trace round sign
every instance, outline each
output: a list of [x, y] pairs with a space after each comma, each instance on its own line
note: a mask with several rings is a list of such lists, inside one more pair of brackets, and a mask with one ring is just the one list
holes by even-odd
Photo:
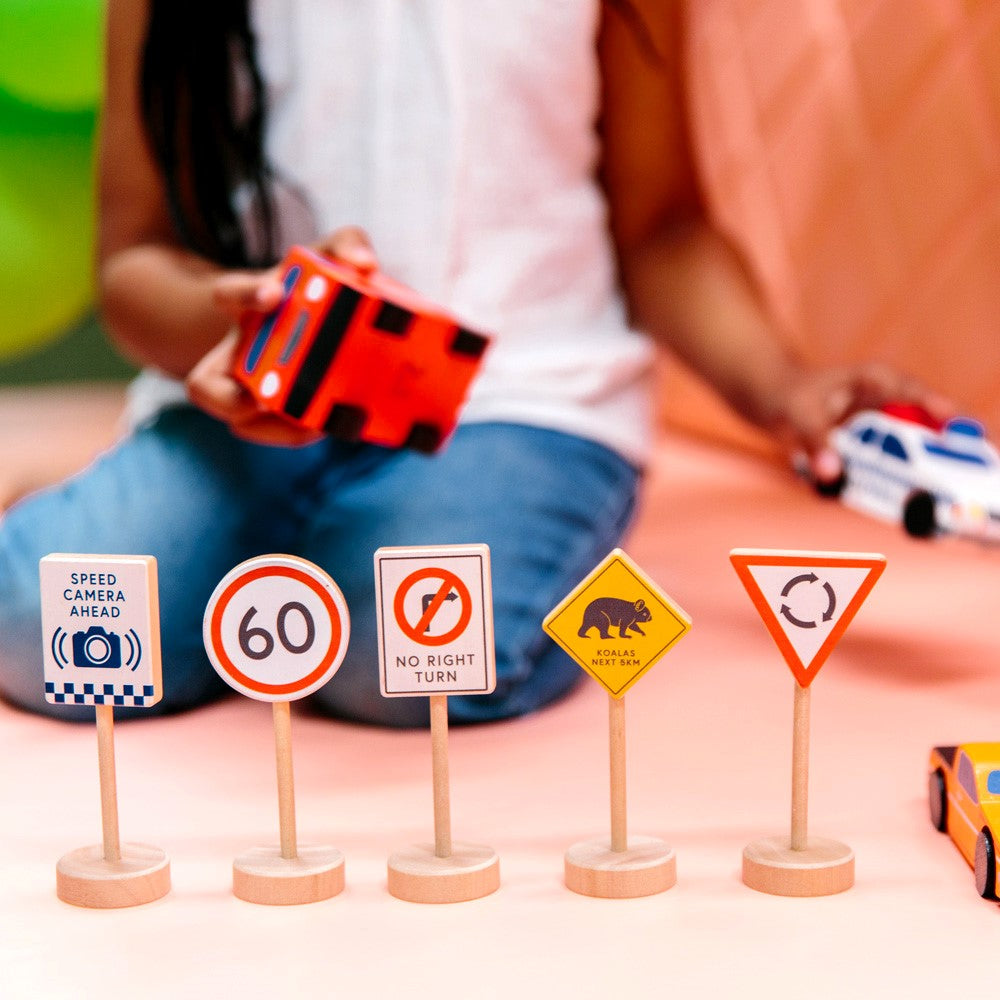
[[[402, 632], [411, 639], [423, 645], [436, 646], [448, 644], [461, 636], [470, 622], [472, 611], [471, 597], [468, 589], [461, 578], [449, 570], [432, 566], [413, 572], [403, 580], [396, 593], [394, 604], [394, 612], [397, 623]], [[431, 623], [444, 603], [456, 599], [459, 601], [458, 620], [442, 634], [437, 635], [429, 634]], [[407, 615], [407, 597], [414, 586], [425, 580], [435, 580], [440, 581], [432, 592], [423, 596], [420, 611], [411, 622]]]
[[269, 555], [252, 558], [235, 567], [220, 581], [208, 603], [203, 622], [203, 634], [206, 650], [215, 669], [231, 687], [252, 698], [264, 701], [289, 701], [304, 697], [320, 688], [336, 673], [346, 653], [351, 629], [346, 601], [336, 583], [317, 566], [301, 558], [284, 555]]

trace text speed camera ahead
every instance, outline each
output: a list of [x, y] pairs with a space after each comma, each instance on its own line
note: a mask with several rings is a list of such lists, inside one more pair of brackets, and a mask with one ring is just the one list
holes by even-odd
[[488, 694], [494, 690], [496, 681], [489, 551], [485, 544], [418, 547], [382, 547], [374, 554], [381, 690], [384, 697], [429, 695]]

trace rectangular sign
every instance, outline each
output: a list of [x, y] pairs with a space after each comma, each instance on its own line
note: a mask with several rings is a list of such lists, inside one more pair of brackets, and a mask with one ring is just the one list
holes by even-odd
[[484, 544], [416, 547], [382, 547], [374, 555], [381, 691], [385, 697], [492, 693], [496, 685], [489, 547]]
[[52, 554], [40, 559], [40, 574], [45, 698], [51, 704], [100, 705], [149, 707], [161, 699], [162, 688], [156, 560], [152, 557], [78, 554]]

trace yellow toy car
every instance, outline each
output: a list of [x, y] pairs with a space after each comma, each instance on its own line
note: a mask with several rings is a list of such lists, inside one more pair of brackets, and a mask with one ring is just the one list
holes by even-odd
[[1000, 826], [1000, 743], [979, 742], [945, 747], [935, 747], [930, 753], [929, 800], [931, 822], [937, 830], [948, 833], [974, 871], [977, 891], [985, 899], [998, 900], [996, 849], [995, 845]]

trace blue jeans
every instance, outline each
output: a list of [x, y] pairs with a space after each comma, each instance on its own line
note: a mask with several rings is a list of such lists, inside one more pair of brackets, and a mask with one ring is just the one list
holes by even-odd
[[330, 682], [309, 699], [319, 711], [345, 719], [396, 726], [426, 725], [429, 704], [424, 697], [384, 699], [380, 694], [372, 555], [379, 546], [486, 542], [491, 551], [498, 686], [491, 696], [449, 697], [450, 718], [459, 722], [499, 719], [532, 711], [566, 693], [584, 673], [541, 630], [542, 617], [621, 539], [633, 511], [638, 474], [625, 460], [598, 444], [554, 431], [511, 424], [473, 424], [459, 429], [442, 453], [432, 456], [325, 440], [303, 449], [270, 448], [243, 442], [197, 409], [167, 410], [75, 478], [24, 500], [0, 518], [0, 697], [25, 708], [66, 718], [94, 718], [91, 708], [47, 705], [43, 697], [38, 560], [51, 551], [155, 555], [160, 589], [164, 697], [154, 709], [118, 709], [118, 716], [171, 712], [205, 703], [228, 691], [207, 660], [202, 641], [202, 616], [215, 585], [234, 565], [254, 555], [272, 552], [295, 553], [324, 567], [343, 590], [351, 615], [351, 638], [345, 661]]

